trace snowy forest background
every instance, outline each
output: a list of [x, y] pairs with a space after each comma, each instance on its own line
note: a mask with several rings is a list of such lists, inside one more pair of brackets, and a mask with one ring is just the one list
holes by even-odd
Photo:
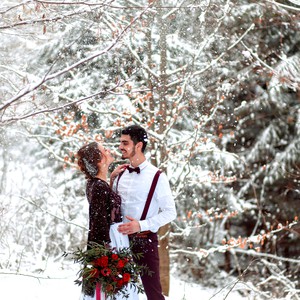
[[[76, 152], [83, 144], [94, 140], [102, 142], [118, 154], [118, 129], [133, 123], [140, 124], [148, 130], [150, 139], [148, 158], [168, 175], [177, 205], [178, 218], [160, 233], [163, 259], [163, 279], [171, 272], [181, 279], [221, 288], [233, 279], [245, 283], [240, 290], [241, 296], [254, 295], [252, 299], [300, 299], [300, 226], [299, 222], [300, 198], [300, 6], [299, 0], [180, 0], [176, 1], [150, 0], [89, 0], [85, 1], [33, 0], [2, 0], [0, 6], [0, 158], [0, 273], [27, 274], [38, 277], [53, 263], [69, 267], [62, 253], [85, 245], [87, 230], [87, 205], [84, 192], [85, 180], [76, 168]], [[168, 280], [163, 285], [167, 294]], [[168, 256], [172, 267], [168, 271]]]

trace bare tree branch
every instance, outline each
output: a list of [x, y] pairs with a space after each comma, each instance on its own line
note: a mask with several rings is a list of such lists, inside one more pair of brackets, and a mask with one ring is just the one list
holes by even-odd
[[[266, 0], [266, 1], [275, 5], [279, 7], [283, 7], [284, 8], [293, 10], [298, 11], [300, 11], [300, 8], [295, 7], [280, 3], [276, 1], [272, 0]], [[295, 2], [294, 4], [296, 4]], [[299, 3], [298, 5], [300, 5]]]
[[43, 279], [65, 279], [62, 277], [56, 277], [42, 276], [38, 276], [33, 274], [27, 273], [14, 272], [10, 272], [4, 271], [5, 272], [0, 272], [0, 274], [7, 275], [12, 275], [21, 276], [30, 277], [34, 278], [38, 280]]
[[30, 1], [25, 1], [23, 2], [10, 7], [9, 7], [6, 9], [2, 11], [0, 11], [0, 14], [4, 14], [14, 9], [24, 5], [32, 2], [32, 0], [28, 0]]
[[[258, 252], [252, 249], [245, 250], [237, 248], [242, 245], [238, 242], [230, 245], [218, 245], [215, 247], [211, 247], [207, 250], [205, 249], [201, 249], [197, 251], [187, 250], [183, 249], [173, 250], [170, 252], [175, 253], [181, 253], [196, 256], [200, 259], [209, 255], [216, 252], [233, 251], [237, 253], [245, 254], [250, 256], [271, 258], [275, 260], [289, 262], [296, 264], [300, 264], [300, 259], [295, 259], [283, 257], [267, 253]], [[279, 228], [268, 233], [268, 236], [274, 235], [276, 233], [280, 232], [284, 230], [290, 230], [294, 226], [298, 225], [298, 221], [295, 221], [286, 226], [283, 226]], [[262, 237], [261, 235], [257, 235], [250, 238], [247, 238], [247, 242], [257, 242], [261, 241]]]
[[77, 15], [75, 16], [80, 15], [91, 12], [91, 10], [87, 10], [83, 11], [78, 11], [67, 14], [54, 17], [50, 18], [46, 18], [34, 19], [26, 20], [15, 23], [10, 24], [6, 25], [2, 25], [0, 26], [0, 30], [11, 29], [15, 27], [23, 26], [28, 25], [32, 25], [40, 23], [46, 24], [44, 23], [48, 23], [55, 22]]
[[120, 86], [115, 86], [111, 88], [112, 89], [97, 92], [93, 94], [65, 104], [52, 108], [44, 109], [27, 114], [19, 116], [20, 117], [12, 117], [5, 120], [0, 120], [0, 125], [3, 125], [11, 123], [29, 118], [35, 116], [42, 114], [47, 113], [58, 111], [72, 106], [76, 104], [77, 105], [81, 103], [92, 99], [99, 96], [103, 98], [107, 94], [115, 89]]
[[95, 52], [95, 53], [83, 59], [82, 59], [75, 63], [55, 73], [47, 74], [41, 79], [38, 82], [27, 85], [26, 87], [19, 91], [17, 95], [7, 101], [0, 107], [0, 111], [4, 110], [26, 95], [37, 89], [41, 86], [46, 82], [62, 75], [69, 72], [74, 69], [98, 57], [107, 53], [114, 48], [127, 32], [130, 27], [138, 20], [142, 17], [142, 16], [147, 10], [149, 6], [144, 10], [136, 17], [124, 28], [113, 42], [107, 47], [104, 50]]
[[[214, 66], [219, 60], [221, 60], [224, 55], [229, 51], [239, 44], [250, 31], [254, 29], [255, 25], [254, 23], [249, 26], [249, 27], [239, 38], [222, 53], [216, 58], [211, 61], [206, 67], [200, 70], [193, 73], [192, 76], [197, 76], [204, 73]], [[168, 87], [171, 87], [183, 81], [183, 79], [180, 79], [168, 84]]]
[[33, 201], [33, 200], [28, 199], [24, 197], [20, 196], [20, 198], [35, 206], [37, 208], [43, 212], [61, 221], [70, 225], [72, 225], [85, 230], [89, 230], [86, 227], [82, 226], [71, 221], [67, 220], [64, 218], [58, 216], [52, 213], [47, 210], [44, 209]]

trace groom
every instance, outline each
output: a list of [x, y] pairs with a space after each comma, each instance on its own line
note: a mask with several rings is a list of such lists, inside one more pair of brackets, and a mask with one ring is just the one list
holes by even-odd
[[170, 188], [168, 180], [165, 174], [160, 173], [158, 169], [147, 161], [144, 154], [148, 139], [146, 131], [141, 127], [137, 125], [132, 125], [122, 130], [120, 140], [120, 144], [119, 148], [122, 153], [122, 158], [130, 160], [130, 166], [122, 173], [116, 179], [114, 183], [115, 188], [122, 199], [122, 213], [125, 223], [118, 227], [119, 232], [128, 235], [133, 244], [133, 253], [142, 253], [143, 257], [135, 261], [141, 265], [147, 265], [152, 274], [145, 274], [141, 276], [145, 292], [148, 300], [161, 300], [165, 299], [162, 293], [159, 270], [158, 239], [157, 232], [159, 228], [175, 219], [176, 215], [175, 203]]

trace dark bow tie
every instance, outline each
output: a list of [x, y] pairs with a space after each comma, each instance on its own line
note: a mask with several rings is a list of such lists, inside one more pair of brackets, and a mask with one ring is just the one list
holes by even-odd
[[130, 167], [127, 167], [127, 168], [129, 172], [129, 173], [136, 172], [138, 175], [140, 172], [140, 168], [138, 167], [134, 168]]

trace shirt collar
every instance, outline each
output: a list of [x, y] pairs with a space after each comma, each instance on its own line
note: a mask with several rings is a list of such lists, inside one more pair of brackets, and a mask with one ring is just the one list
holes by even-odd
[[[147, 166], [149, 163], [146, 159], [144, 162], [137, 166], [138, 168], [139, 166], [140, 170], [142, 170], [147, 167]], [[132, 167], [132, 165], [129, 166]]]

